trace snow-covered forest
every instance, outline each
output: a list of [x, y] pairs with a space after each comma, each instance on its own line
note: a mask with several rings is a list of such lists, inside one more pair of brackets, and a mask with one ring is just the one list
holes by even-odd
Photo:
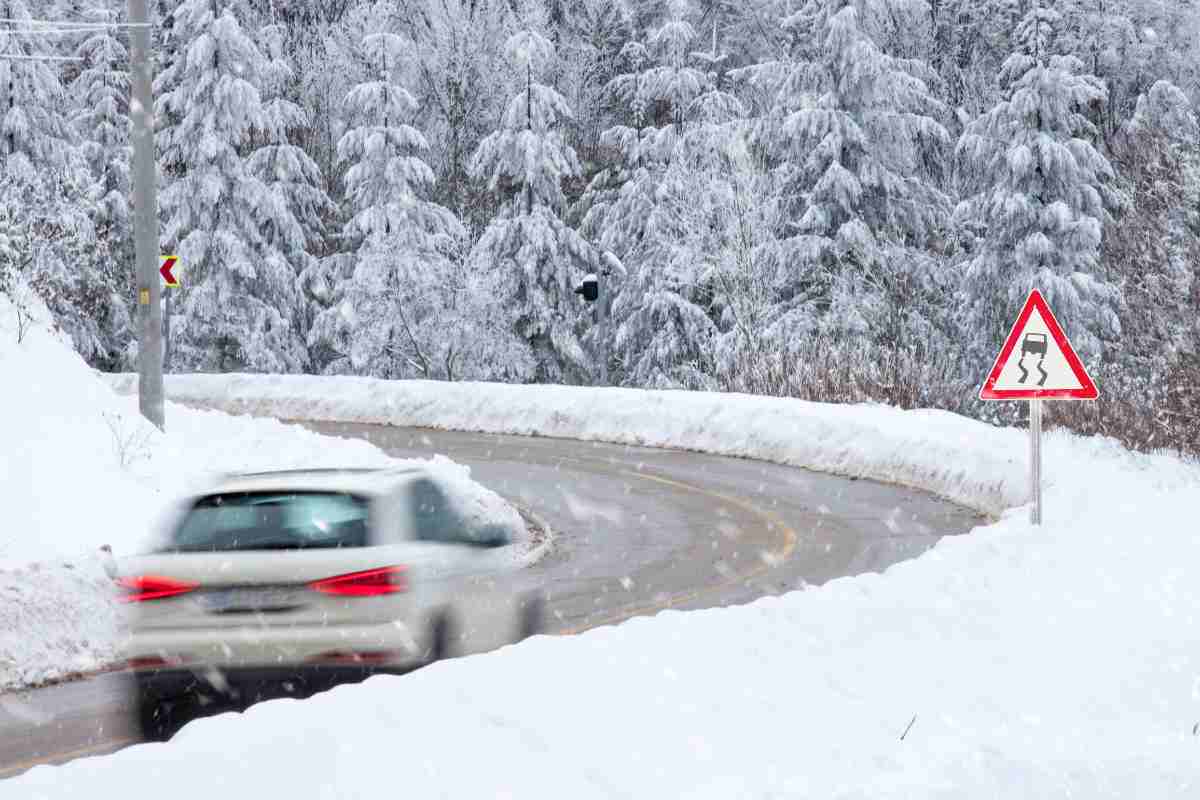
[[[1200, 0], [153, 0], [162, 251], [182, 257], [183, 289], [171, 292], [168, 370], [357, 374], [384, 377], [596, 384], [606, 353], [610, 384], [709, 389], [946, 408], [988, 418], [1021, 410], [973, 400], [1003, 336], [1031, 287], [1041, 287], [1102, 388], [1099, 404], [1052, 403], [1051, 419], [1142, 446], [1200, 450]], [[128, 41], [124, 0], [0, 0], [0, 134], [4, 156], [0, 210], [0, 292], [39, 293], [86, 360], [104, 370], [136, 365], [130, 183]], [[573, 289], [591, 272], [609, 289], [610, 326]]]

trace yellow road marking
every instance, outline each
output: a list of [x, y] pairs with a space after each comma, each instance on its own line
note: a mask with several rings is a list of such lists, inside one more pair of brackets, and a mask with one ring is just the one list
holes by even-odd
[[[592, 628], [623, 621], [631, 617], [669, 609], [744, 582], [767, 572], [774, 565], [763, 563], [751, 570], [721, 582], [670, 597], [665, 601], [621, 611], [561, 632], [555, 635], [576, 635]], [[781, 561], [791, 557], [798, 541], [798, 534], [778, 517], [743, 500], [689, 484], [638, 471], [623, 469], [623, 474], [659, 483], [714, 498], [722, 502], [739, 508], [767, 522], [769, 527], [781, 531], [783, 536], [783, 546], [774, 556]]]
[[0, 769], [0, 779], [12, 777], [40, 765], [44, 765], [59, 760], [72, 760], [86, 756], [111, 752], [129, 745], [139, 743], [140, 740], [133, 738], [122, 738], [102, 744], [93, 745], [66, 752], [47, 754], [43, 757]]

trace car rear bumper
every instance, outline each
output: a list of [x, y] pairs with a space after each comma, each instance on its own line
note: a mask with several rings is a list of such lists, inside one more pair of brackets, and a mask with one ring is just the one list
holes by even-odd
[[168, 669], [136, 670], [134, 674], [141, 701], [161, 701], [186, 697], [253, 702], [284, 697], [304, 698], [338, 685], [360, 682], [377, 674], [401, 674], [412, 668], [376, 665], [292, 665], [294, 666], [188, 669]]
[[212, 668], [219, 671], [278, 670], [324, 670], [370, 666], [404, 668], [419, 664], [428, 653], [428, 635], [420, 626], [392, 623], [358, 626], [285, 626], [149, 629], [135, 630], [125, 647], [125, 656], [139, 672], [164, 671], [202, 674]]

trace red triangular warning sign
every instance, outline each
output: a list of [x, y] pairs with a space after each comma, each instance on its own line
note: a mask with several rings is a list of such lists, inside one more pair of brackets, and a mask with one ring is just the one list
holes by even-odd
[[1061, 399], [1095, 399], [1098, 395], [1097, 389], [1040, 292], [1034, 288], [1011, 331], [980, 393], [982, 400], [1010, 400], [1048, 398]]

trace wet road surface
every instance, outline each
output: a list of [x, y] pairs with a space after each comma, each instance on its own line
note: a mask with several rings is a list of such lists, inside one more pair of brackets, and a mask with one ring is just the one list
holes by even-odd
[[[438, 452], [471, 467], [472, 477], [532, 512], [554, 530], [555, 546], [531, 571], [547, 594], [550, 633], [568, 634], [669, 608], [686, 609], [736, 604], [849, 575], [878, 570], [926, 551], [942, 536], [965, 533], [983, 520], [976, 514], [922, 492], [748, 460], [589, 442], [332, 423], [306, 423], [306, 427], [329, 435], [365, 439], [397, 457], [426, 457]], [[125, 674], [116, 673], [45, 688], [0, 695], [0, 779], [39, 765], [115, 751], [139, 740], [132, 723], [132, 697]]]

